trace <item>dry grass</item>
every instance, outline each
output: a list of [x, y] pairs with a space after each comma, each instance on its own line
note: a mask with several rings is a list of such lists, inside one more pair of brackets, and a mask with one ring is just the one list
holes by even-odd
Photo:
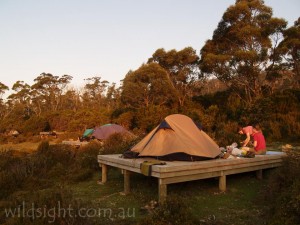
[[[16, 152], [23, 153], [31, 153], [37, 150], [37, 148], [41, 142], [41, 141], [39, 142], [30, 142], [14, 143], [11, 142], [6, 144], [0, 144], [0, 151], [3, 150], [12, 150]], [[55, 144], [54, 142], [50, 142], [50, 144]]]

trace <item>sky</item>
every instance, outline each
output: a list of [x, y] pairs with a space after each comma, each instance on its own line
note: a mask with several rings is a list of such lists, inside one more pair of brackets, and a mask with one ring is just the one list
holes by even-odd
[[[32, 85], [35, 78], [44, 72], [59, 76], [66, 74], [73, 76], [72, 85], [76, 88], [83, 87], [85, 83], [84, 79], [96, 76], [100, 76], [103, 80], [119, 84], [129, 70], [135, 70], [148, 60], [157, 49], [163, 48], [167, 51], [173, 49], [180, 50], [186, 47], [193, 47], [199, 53], [206, 40], [211, 39], [213, 33], [227, 8], [235, 3], [236, 0], [115, 0], [0, 0], [0, 82], [11, 88], [16, 81], [20, 80]], [[300, 15], [300, 0], [265, 0], [265, 4], [273, 9], [273, 16], [288, 20], [288, 26], [292, 26], [294, 22]]]

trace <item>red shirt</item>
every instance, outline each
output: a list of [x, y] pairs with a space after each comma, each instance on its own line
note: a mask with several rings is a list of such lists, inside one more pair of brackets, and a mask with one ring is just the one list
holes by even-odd
[[243, 133], [245, 134], [249, 133], [251, 136], [253, 132], [253, 127], [252, 126], [248, 126], [243, 128], [242, 129]]
[[266, 144], [264, 136], [260, 131], [259, 133], [257, 133], [253, 134], [253, 138], [255, 142], [256, 140], [256, 144], [257, 143], [255, 148], [254, 149], [255, 151], [259, 151], [267, 149], [266, 148]]

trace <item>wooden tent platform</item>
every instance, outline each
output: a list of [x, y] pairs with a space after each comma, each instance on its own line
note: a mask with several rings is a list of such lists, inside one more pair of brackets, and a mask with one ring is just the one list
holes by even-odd
[[88, 142], [73, 141], [62, 141], [62, 144], [70, 145], [80, 147], [78, 146], [83, 146], [88, 144]]
[[[222, 192], [226, 190], [226, 176], [229, 175], [252, 171], [256, 171], [256, 174], [259, 179], [262, 179], [262, 170], [265, 169], [279, 167], [282, 163], [282, 159], [286, 154], [282, 152], [278, 152], [268, 151], [266, 155], [258, 155], [254, 158], [219, 159], [192, 162], [180, 161], [165, 161], [167, 165], [153, 165], [152, 168], [151, 176], [158, 178], [159, 202], [165, 201], [167, 196], [167, 185], [169, 184], [189, 181], [215, 177], [219, 177], [219, 188]], [[153, 160], [153, 158], [148, 158], [126, 159], [120, 157], [120, 154], [115, 154], [113, 155], [98, 155], [98, 160], [99, 164], [102, 168], [102, 182], [103, 184], [107, 182], [107, 167], [109, 166], [119, 168], [123, 170], [124, 178], [124, 193], [126, 194], [130, 193], [130, 172], [141, 173], [140, 166], [144, 161]]]

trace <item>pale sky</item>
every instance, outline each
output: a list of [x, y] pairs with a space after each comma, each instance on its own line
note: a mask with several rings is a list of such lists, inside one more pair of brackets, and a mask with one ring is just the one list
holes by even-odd
[[[85, 84], [84, 79], [95, 76], [101, 76], [103, 80], [119, 84], [129, 70], [135, 70], [150, 57], [159, 48], [180, 50], [186, 47], [193, 47], [199, 53], [206, 40], [211, 38], [213, 33], [227, 8], [236, 2], [233, 0], [116, 0], [0, 0], [0, 81], [11, 88], [16, 81], [21, 80], [31, 85], [36, 77], [44, 72], [59, 76], [67, 74], [74, 77], [72, 83], [76, 87], [81, 87]], [[300, 0], [265, 0], [265, 4], [273, 8], [273, 15], [287, 20], [290, 27], [294, 22], [300, 15]]]

